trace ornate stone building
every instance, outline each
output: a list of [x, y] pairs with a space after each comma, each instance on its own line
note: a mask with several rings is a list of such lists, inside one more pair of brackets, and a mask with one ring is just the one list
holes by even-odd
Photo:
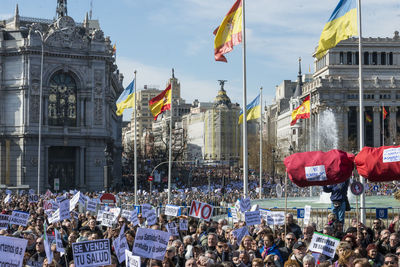
[[[315, 72], [311, 81], [304, 83], [300, 88], [298, 98], [294, 95], [296, 83], [288, 82], [277, 89], [275, 103], [266, 108], [266, 120], [269, 124], [268, 138], [274, 142], [283, 155], [287, 154], [287, 148], [291, 145], [297, 151], [306, 151], [310, 149], [310, 142], [312, 150], [325, 150], [332, 149], [332, 146], [326, 146], [326, 140], [322, 135], [328, 122], [335, 126], [329, 134], [337, 140], [336, 146], [347, 151], [358, 150], [359, 130], [359, 92], [358, 73], [359, 69], [358, 48], [358, 38], [351, 38], [341, 42], [321, 59], [315, 61]], [[400, 112], [399, 107], [400, 91], [400, 38], [397, 30], [392, 38], [363, 38], [363, 50], [362, 61], [363, 67], [364, 111], [364, 138], [366, 146], [375, 146], [390, 145], [394, 142], [399, 143], [398, 134], [400, 130]], [[297, 123], [294, 127], [290, 127], [291, 113], [306, 96], [311, 94], [311, 136], [309, 120], [303, 120]], [[388, 113], [385, 120], [382, 115], [382, 105]]]
[[[122, 78], [115, 64], [110, 38], [105, 36], [98, 25], [98, 21], [89, 20], [87, 15], [82, 23], [76, 23], [67, 13], [66, 1], [59, 0], [57, 10], [58, 18], [54, 20], [20, 17], [17, 7], [14, 17], [0, 23], [0, 182], [2, 186], [24, 188], [22, 187], [38, 188], [38, 164], [40, 164], [40, 189], [43, 193], [47, 188], [54, 190], [54, 180], [59, 178], [60, 190], [66, 190], [76, 188], [82, 190], [102, 190], [105, 185], [104, 176], [107, 164], [114, 181], [108, 180], [108, 186], [118, 183], [121, 176], [121, 118], [115, 115], [115, 102], [122, 90]], [[38, 163], [40, 103], [42, 103], [41, 152], [41, 159]], [[43, 75], [41, 78], [41, 48], [42, 44], [41, 33], [43, 37]], [[42, 101], [40, 101], [40, 85], [43, 81]]]

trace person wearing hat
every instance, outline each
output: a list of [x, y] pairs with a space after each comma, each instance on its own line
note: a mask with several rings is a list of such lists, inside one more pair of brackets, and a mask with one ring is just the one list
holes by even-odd
[[297, 241], [293, 246], [293, 251], [291, 255], [289, 257], [288, 261], [294, 261], [298, 263], [300, 267], [303, 267], [303, 259], [306, 254], [307, 248], [306, 244], [303, 242], [301, 241]]

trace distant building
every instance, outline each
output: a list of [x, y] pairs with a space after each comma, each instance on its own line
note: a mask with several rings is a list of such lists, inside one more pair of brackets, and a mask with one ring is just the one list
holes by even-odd
[[[14, 17], [0, 22], [0, 184], [5, 188], [38, 188], [38, 164], [40, 164], [40, 188], [43, 193], [47, 188], [53, 190], [56, 179], [60, 180], [58, 191], [74, 189], [95, 191], [103, 189], [119, 183], [121, 176], [121, 118], [116, 116], [116, 99], [122, 91], [122, 79], [115, 64], [110, 38], [106, 37], [96, 21], [89, 20], [88, 14], [82, 23], [77, 23], [67, 15], [67, 7], [61, 4], [57, 10], [58, 18], [55, 20], [21, 17], [17, 6]], [[41, 143], [41, 157], [38, 161], [38, 151], [40, 107], [40, 85], [43, 80]], [[41, 36], [35, 30], [42, 31], [44, 39], [44, 53], [43, 76], [41, 78]]]

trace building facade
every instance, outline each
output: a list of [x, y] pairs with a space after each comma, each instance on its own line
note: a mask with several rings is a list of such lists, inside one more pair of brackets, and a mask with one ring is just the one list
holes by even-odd
[[[63, 5], [57, 9], [58, 19], [54, 20], [19, 17], [18, 6], [14, 16], [0, 25], [0, 182], [3, 187], [30, 188], [38, 188], [38, 182], [41, 193], [47, 189], [55, 190], [54, 183], [59, 180], [59, 190], [77, 189], [82, 190], [100, 190], [117, 184], [121, 176], [121, 118], [117, 117], [115, 102], [122, 90], [122, 79], [115, 64], [110, 38], [104, 36], [103, 32], [98, 26], [98, 21], [89, 20], [87, 15], [82, 23], [77, 23], [67, 15], [67, 7]], [[39, 133], [41, 134], [40, 161], [39, 157]], [[44, 54], [41, 53], [42, 43]]]

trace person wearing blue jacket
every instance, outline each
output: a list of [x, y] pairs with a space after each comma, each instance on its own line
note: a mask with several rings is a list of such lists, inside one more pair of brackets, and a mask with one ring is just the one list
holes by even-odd
[[344, 223], [345, 215], [346, 208], [347, 194], [349, 183], [349, 179], [344, 182], [337, 184], [333, 185], [323, 186], [323, 191], [327, 193], [331, 193], [330, 199], [332, 203], [332, 212], [336, 215], [337, 219], [343, 223]]

